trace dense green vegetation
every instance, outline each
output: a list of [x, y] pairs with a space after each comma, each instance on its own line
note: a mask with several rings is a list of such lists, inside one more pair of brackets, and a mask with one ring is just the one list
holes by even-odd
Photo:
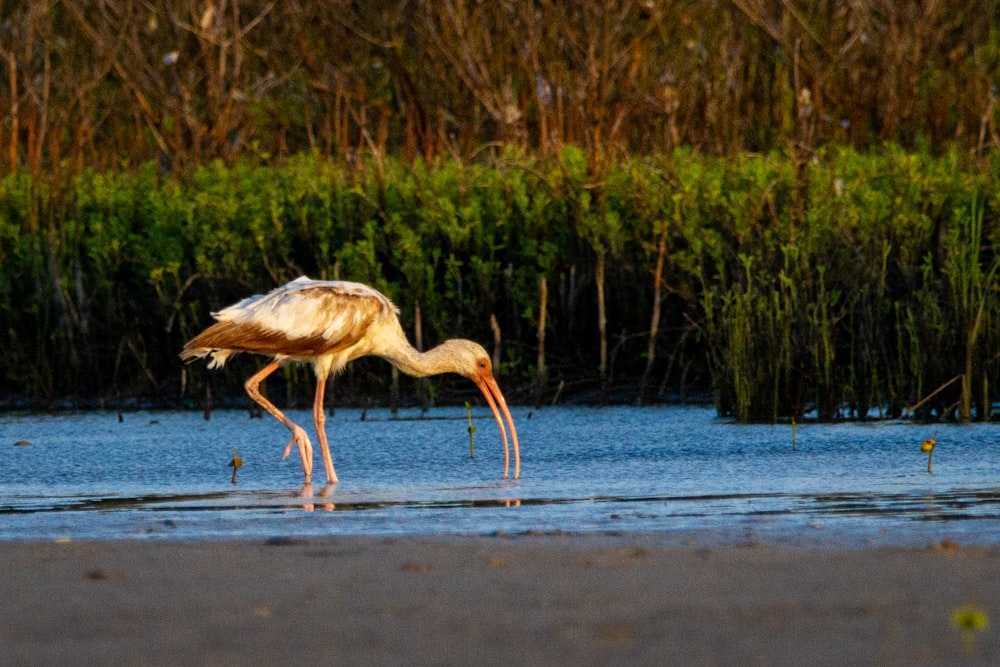
[[[585, 151], [568, 147], [550, 159], [499, 150], [471, 162], [452, 160], [407, 164], [391, 159], [360, 161], [350, 166], [303, 154], [279, 166], [211, 163], [184, 176], [161, 177], [152, 163], [130, 172], [85, 173], [55, 183], [21, 174], [0, 180], [0, 345], [4, 346], [3, 399], [7, 405], [122, 403], [200, 404], [208, 381], [217, 400], [240, 395], [243, 371], [208, 374], [201, 365], [183, 369], [176, 356], [184, 341], [209, 322], [209, 311], [303, 274], [370, 282], [394, 298], [411, 333], [418, 304], [425, 347], [457, 334], [497, 346], [500, 379], [513, 401], [593, 400], [660, 401], [711, 393], [720, 412], [746, 420], [770, 420], [812, 413], [823, 418], [899, 413], [948, 381], [962, 376], [920, 407], [924, 414], [986, 417], [999, 385], [1000, 319], [996, 248], [1000, 202], [996, 165], [982, 169], [955, 150], [938, 157], [887, 146], [873, 154], [827, 147], [805, 164], [780, 154], [716, 158], [681, 149], [669, 155], [609, 160], [600, 181], [592, 179]], [[389, 367], [372, 359], [335, 380], [338, 403], [388, 402]], [[310, 372], [289, 368], [270, 390], [293, 402], [311, 394]], [[430, 384], [431, 400], [453, 400], [466, 384], [439, 378]], [[540, 283], [548, 284], [543, 356], [539, 356]], [[404, 400], [415, 400], [421, 386], [403, 381]]]

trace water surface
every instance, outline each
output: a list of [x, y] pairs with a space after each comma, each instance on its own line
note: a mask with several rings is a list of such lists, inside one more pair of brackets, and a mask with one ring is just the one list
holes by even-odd
[[[926, 426], [895, 422], [798, 425], [795, 438], [789, 425], [735, 425], [705, 408], [514, 408], [522, 446], [522, 479], [502, 480], [502, 450], [495, 423], [484, 408], [475, 412], [475, 457], [471, 457], [464, 407], [401, 412], [398, 419], [381, 411], [338, 410], [327, 422], [340, 484], [327, 488], [317, 448], [313, 488], [305, 490], [297, 453], [281, 461], [288, 432], [271, 418], [250, 419], [245, 411], [217, 411], [208, 422], [196, 412], [126, 413], [120, 423], [117, 414], [101, 412], [52, 416], [0, 416], [0, 539], [228, 539], [352, 535], [596, 533], [642, 532], [679, 543], [922, 544], [949, 540], [964, 544], [1000, 543], [1000, 458], [997, 454], [997, 427], [987, 424]], [[936, 437], [932, 475], [919, 443]], [[235, 485], [231, 483], [233, 446], [244, 461]], [[290, 411], [291, 418], [311, 428], [309, 412]]]

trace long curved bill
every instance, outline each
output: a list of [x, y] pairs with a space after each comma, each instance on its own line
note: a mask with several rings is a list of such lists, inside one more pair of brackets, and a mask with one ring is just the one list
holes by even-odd
[[492, 411], [501, 433], [503, 443], [505, 464], [503, 478], [507, 479], [509, 475], [510, 460], [507, 434], [497, 406], [502, 410], [510, 429], [511, 437], [513, 441], [514, 456], [515, 460], [514, 479], [519, 479], [520, 466], [519, 447], [518, 439], [513, 420], [503, 395], [495, 380], [490, 374], [486, 376], [477, 376], [473, 378], [486, 400]]

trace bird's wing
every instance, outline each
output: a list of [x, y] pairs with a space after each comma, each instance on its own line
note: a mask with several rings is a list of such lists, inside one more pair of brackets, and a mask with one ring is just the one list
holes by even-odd
[[212, 314], [215, 319], [221, 321], [242, 321], [257, 308], [266, 308], [268, 304], [275, 304], [291, 294], [306, 288], [321, 285], [331, 285], [335, 283], [312, 280], [306, 277], [302, 276], [282, 286], [276, 288], [265, 294], [259, 294], [253, 295]]
[[363, 284], [338, 281], [317, 281], [301, 278], [263, 295], [252, 296], [214, 314], [218, 321], [188, 345], [204, 348], [238, 350], [293, 357], [314, 355], [351, 346], [361, 339], [375, 322], [392, 316], [397, 310], [390, 300], [378, 291]]

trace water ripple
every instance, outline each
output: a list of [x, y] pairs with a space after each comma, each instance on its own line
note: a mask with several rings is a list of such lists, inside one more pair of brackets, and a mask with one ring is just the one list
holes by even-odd
[[[478, 430], [475, 458], [470, 458], [463, 409], [431, 411], [433, 419], [417, 419], [419, 413], [394, 420], [370, 411], [363, 423], [353, 411], [338, 411], [328, 424], [341, 483], [332, 487], [294, 487], [302, 472], [295, 460], [280, 461], [286, 432], [274, 422], [247, 419], [245, 413], [216, 413], [210, 423], [193, 413], [128, 414], [123, 425], [107, 414], [0, 417], [0, 539], [110, 539], [145, 536], [173, 539], [225, 539], [273, 535], [480, 534], [561, 531], [706, 531], [710, 534], [807, 534], [820, 529], [863, 536], [892, 534], [895, 541], [957, 536], [972, 542], [1000, 542], [1000, 457], [993, 456], [995, 425], [936, 426], [935, 474], [929, 475], [918, 444], [929, 435], [924, 427], [901, 423], [800, 425], [793, 451], [790, 428], [782, 426], [740, 426], [717, 419], [705, 409], [551, 409], [535, 411], [530, 419], [515, 409], [523, 449], [523, 479], [499, 480], [503, 457], [495, 432]], [[245, 463], [234, 486], [227, 464], [236, 446]], [[4, 446], [27, 439], [32, 446]], [[292, 417], [308, 424], [307, 412]]]

